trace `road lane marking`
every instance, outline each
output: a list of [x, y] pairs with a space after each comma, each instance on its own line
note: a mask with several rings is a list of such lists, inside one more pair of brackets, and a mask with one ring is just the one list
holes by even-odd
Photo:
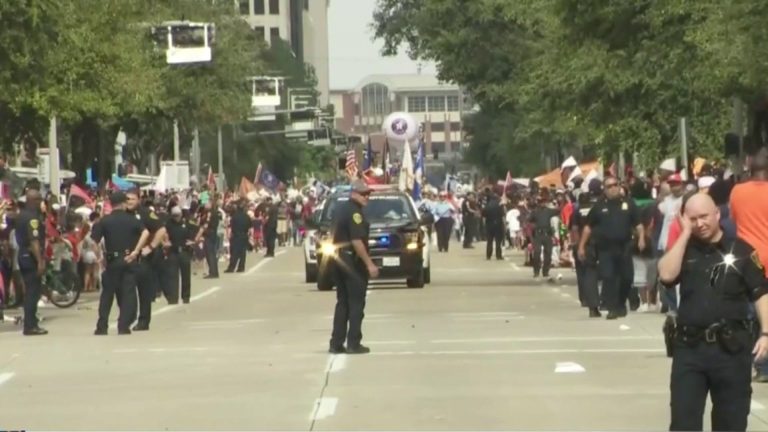
[[550, 350], [464, 350], [442, 351], [396, 351], [384, 352], [372, 351], [369, 355], [394, 356], [419, 355], [483, 355], [526, 354], [577, 354], [581, 353], [602, 354], [645, 353], [652, 354], [659, 353], [666, 353], [666, 349], [552, 349]]
[[511, 263], [511, 266], [514, 271], [520, 271], [522, 270], [520, 266], [519, 266], [515, 263]]
[[[190, 298], [190, 302], [194, 302], [201, 299], [206, 297], [222, 289], [220, 286], [213, 286], [202, 292]], [[159, 309], [152, 311], [152, 316], [156, 316], [182, 307], [182, 304], [175, 304], [171, 305], [167, 305]]]
[[230, 320], [208, 321], [192, 321], [187, 324], [194, 325], [215, 325], [219, 324], [240, 323], [244, 324], [253, 323], [257, 323], [265, 321], [264, 319], [244, 319], [240, 320]]
[[316, 400], [316, 408], [310, 417], [311, 422], [312, 421], [324, 419], [330, 417], [334, 415], [338, 404], [338, 398], [330, 397], [323, 397]]
[[561, 293], [561, 296], [566, 298], [570, 298], [571, 296], [571, 294], [567, 293]]
[[126, 353], [149, 352], [157, 353], [174, 352], [200, 352], [209, 351], [211, 348], [203, 347], [182, 347], [180, 348], [151, 348], [141, 349], [131, 348], [115, 349], [111, 352], [116, 353]]
[[331, 373], [335, 373], [344, 370], [346, 366], [348, 356], [344, 355], [340, 355], [332, 360], [333, 361], [329, 360], [329, 364], [328, 371]]
[[520, 320], [525, 319], [525, 316], [519, 315], [510, 315], [506, 316], [498, 316], [476, 317], [456, 317], [455, 320], [458, 321], [486, 321], [509, 320]]
[[0, 386], [7, 382], [13, 378], [15, 374], [14, 372], [6, 372], [4, 373], [0, 373]]
[[393, 341], [366, 341], [367, 344], [374, 345], [406, 345], [415, 344], [418, 342], [414, 340], [395, 340]]
[[510, 311], [501, 311], [499, 312], [464, 312], [450, 313], [447, 315], [456, 316], [468, 316], [489, 315], [516, 315], [520, 312]]
[[554, 373], [581, 373], [585, 372], [585, 368], [579, 364], [574, 362], [556, 362]]
[[647, 336], [642, 335], [638, 336], [579, 336], [571, 337], [563, 336], [541, 337], [521, 337], [499, 338], [486, 338], [464, 339], [443, 339], [431, 340], [430, 343], [439, 344], [483, 343], [516, 342], [554, 342], [577, 341], [604, 341], [627, 340], [662, 340], [662, 336]]
[[262, 259], [256, 264], [248, 270], [239, 276], [250, 276], [256, 272], [267, 263], [273, 260], [278, 256], [285, 254], [288, 251], [284, 250], [275, 252], [275, 257], [266, 257]]

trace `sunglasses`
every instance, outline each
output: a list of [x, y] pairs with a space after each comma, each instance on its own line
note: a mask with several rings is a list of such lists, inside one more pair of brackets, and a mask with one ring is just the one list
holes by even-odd
[[603, 185], [607, 188], [611, 188], [619, 186], [618, 185], [618, 183], [610, 183]]

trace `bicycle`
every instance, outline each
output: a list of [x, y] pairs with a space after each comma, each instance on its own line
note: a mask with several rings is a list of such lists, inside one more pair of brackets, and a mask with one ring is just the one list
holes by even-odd
[[51, 262], [47, 265], [45, 273], [42, 279], [43, 290], [47, 295], [51, 303], [60, 308], [68, 308], [74, 305], [79, 299], [81, 292], [81, 287], [78, 281], [78, 276], [72, 269], [71, 261], [62, 261], [58, 270]]

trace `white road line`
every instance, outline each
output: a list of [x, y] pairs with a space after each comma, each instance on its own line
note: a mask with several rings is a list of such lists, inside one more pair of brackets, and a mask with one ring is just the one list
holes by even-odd
[[508, 311], [502, 312], [464, 312], [450, 313], [447, 315], [458, 317], [465, 316], [469, 316], [498, 315], [518, 315], [520, 312]]
[[255, 323], [264, 322], [264, 319], [243, 319], [241, 320], [230, 320], [208, 321], [194, 321], [187, 323], [190, 325], [207, 325], [228, 324], [233, 323], [242, 324]]
[[550, 350], [463, 350], [441, 351], [394, 351], [386, 352], [372, 351], [370, 355], [394, 356], [417, 355], [492, 355], [515, 354], [573, 354], [584, 353], [603, 354], [642, 353], [665, 353], [666, 349], [552, 349]]
[[571, 294], [567, 293], [561, 293], [562, 298], [563, 297], [570, 298], [571, 296]]
[[[222, 288], [219, 286], [214, 286], [190, 298], [190, 302], [193, 302], [208, 296], [220, 290]], [[182, 305], [176, 304], [172, 305], [167, 305], [156, 310], [152, 310], [152, 316], [157, 316], [182, 307]], [[114, 325], [110, 327], [114, 328]]]
[[581, 373], [585, 372], [585, 368], [579, 364], [574, 362], [557, 362], [554, 371], [556, 373]]
[[511, 266], [514, 271], [520, 271], [522, 270], [521, 267], [520, 267], [516, 264], [515, 263], [511, 263]]
[[551, 290], [554, 292], [560, 292], [560, 288], [552, 288]]
[[766, 407], [762, 404], [761, 403], [754, 400], [754, 399], [752, 400], [751, 401], [750, 406], [751, 410], [755, 411], [760, 410], [765, 410]]
[[337, 357], [329, 364], [328, 373], [335, 373], [341, 371], [346, 368], [346, 364], [348, 356], [342, 355]]
[[278, 256], [285, 254], [288, 251], [284, 250], [275, 252], [275, 257], [266, 257], [252, 267], [244, 273], [239, 276], [247, 276], [251, 275], [256, 272], [267, 263], [271, 261]]
[[508, 316], [498, 316], [476, 317], [455, 317], [455, 321], [489, 321], [508, 320], [512, 319], [513, 320], [520, 320], [525, 319], [525, 316], [519, 315], [510, 315]]
[[324, 419], [334, 415], [338, 404], [338, 398], [327, 397], [323, 397], [316, 400], [315, 408], [310, 415], [310, 421]]
[[541, 337], [521, 337], [499, 338], [485, 338], [463, 339], [443, 339], [431, 340], [430, 343], [437, 344], [451, 344], [474, 343], [487, 343], [510, 342], [555, 342], [578, 341], [604, 341], [627, 340], [661, 340], [662, 336], [579, 336], [571, 337], [563, 336]]
[[7, 382], [14, 377], [15, 373], [13, 372], [7, 372], [3, 373], [0, 373], [0, 385], [1, 385]]
[[203, 347], [183, 347], [179, 348], [164, 348], [130, 349], [115, 349], [111, 352], [116, 353], [126, 353], [149, 352], [157, 353], [174, 352], [198, 352], [209, 351], [211, 348]]
[[418, 342], [414, 340], [409, 341], [403, 340], [395, 340], [393, 341], [366, 341], [367, 344], [374, 345], [406, 345], [415, 344]]

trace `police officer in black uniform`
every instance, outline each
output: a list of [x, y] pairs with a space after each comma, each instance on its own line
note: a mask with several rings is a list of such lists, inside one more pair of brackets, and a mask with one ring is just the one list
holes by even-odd
[[186, 226], [186, 247], [184, 251], [180, 256], [181, 296], [182, 302], [186, 304], [190, 302], [191, 290], [191, 265], [194, 254], [194, 249], [200, 228], [196, 215], [189, 210], [183, 210], [182, 213]]
[[229, 265], [224, 273], [230, 273], [235, 271], [242, 272], [245, 270], [245, 263], [249, 240], [249, 233], [252, 225], [251, 220], [245, 209], [245, 202], [241, 200], [237, 203], [230, 220], [230, 258]]
[[168, 289], [160, 284], [159, 277], [162, 273], [162, 264], [163, 260], [161, 248], [162, 242], [166, 235], [165, 229], [159, 216], [147, 207], [139, 204], [139, 193], [136, 189], [127, 193], [126, 209], [146, 228], [149, 233], [150, 237], [143, 248], [139, 259], [138, 288], [139, 313], [136, 325], [132, 327], [134, 331], [148, 331], [151, 320], [152, 304], [159, 289]]
[[[546, 198], [542, 197], [538, 201], [528, 217], [528, 221], [533, 224], [533, 250], [532, 263], [535, 280], [539, 278], [540, 273], [545, 278], [553, 281], [549, 274], [551, 266], [554, 233], [551, 222], [552, 218], [558, 216], [559, 212], [553, 208], [547, 207], [546, 202]], [[543, 253], [543, 266], [542, 263], [542, 251]]]
[[[768, 284], [760, 258], [752, 247], [742, 239], [726, 236], [719, 224], [719, 211], [708, 194], [695, 194], [683, 202], [680, 219], [681, 235], [672, 247], [660, 260], [658, 266], [660, 280], [668, 290], [679, 283], [681, 296], [674, 331], [673, 359], [671, 377], [671, 431], [702, 430], [706, 398], [709, 392], [712, 400], [712, 427], [714, 431], [745, 431], [750, 410], [752, 355], [761, 361], [768, 349]], [[761, 324], [757, 343], [749, 320], [750, 302], [754, 302]]]
[[486, 233], [486, 257], [489, 261], [493, 253], [493, 248], [495, 243], [495, 255], [497, 260], [503, 260], [502, 251], [502, 244], [505, 228], [504, 222], [505, 212], [499, 198], [496, 194], [489, 190], [486, 197], [485, 204], [482, 211]]
[[118, 320], [118, 333], [126, 335], [131, 333], [130, 326], [135, 321], [137, 312], [137, 302], [136, 298], [137, 278], [139, 269], [137, 264], [142, 250], [149, 237], [149, 232], [135, 216], [126, 211], [127, 195], [121, 192], [115, 192], [109, 197], [114, 210], [94, 225], [91, 237], [98, 244], [104, 238], [105, 246], [105, 257], [107, 265], [102, 278], [102, 287], [99, 304], [99, 316], [96, 326], [95, 335], [106, 335], [108, 331], [108, 320], [114, 298], [117, 296], [120, 313]]
[[176, 206], [171, 208], [170, 217], [165, 223], [167, 238], [164, 245], [165, 257], [165, 264], [163, 268], [163, 286], [168, 287], [168, 304], [178, 304], [179, 298], [179, 283], [181, 279], [181, 291], [183, 303], [188, 303], [190, 298], [191, 272], [191, 242], [189, 238], [189, 230], [185, 221], [180, 207]]
[[278, 206], [273, 201], [271, 197], [267, 197], [265, 200], [264, 212], [267, 218], [264, 224], [264, 237], [266, 249], [265, 257], [275, 257], [275, 245], [277, 238], [278, 212]]
[[205, 276], [204, 279], [219, 279], [218, 262], [218, 251], [219, 247], [218, 228], [220, 221], [219, 209], [215, 201], [215, 197], [211, 195], [211, 199], [206, 207], [207, 210], [205, 223], [200, 228], [198, 235], [196, 239], [196, 243], [203, 239], [206, 261], [210, 272]]
[[602, 282], [603, 297], [609, 312], [606, 319], [616, 319], [627, 315], [627, 303], [632, 285], [634, 273], [632, 259], [633, 245], [633, 230], [637, 241], [637, 251], [645, 250], [645, 236], [639, 213], [633, 200], [621, 197], [621, 192], [617, 178], [608, 175], [603, 182], [604, 198], [594, 205], [587, 216], [587, 223], [583, 230], [579, 244], [578, 255], [579, 260], [587, 260], [587, 243], [592, 239], [597, 250], [598, 269]]
[[18, 261], [25, 288], [23, 303], [24, 314], [23, 329], [23, 334], [28, 336], [43, 335], [48, 334], [47, 330], [40, 328], [37, 316], [37, 305], [42, 293], [42, 278], [46, 270], [45, 251], [45, 243], [46, 235], [44, 221], [40, 208], [42, 197], [38, 188], [27, 188], [25, 207], [17, 216], [15, 224], [15, 234], [18, 247]]
[[593, 206], [597, 204], [601, 190], [600, 180], [595, 180], [590, 186], [589, 192], [580, 194], [578, 200], [578, 207], [570, 219], [575, 261], [579, 299], [583, 307], [588, 307], [590, 318], [598, 318], [602, 316], [599, 310], [600, 302], [598, 284], [597, 255], [593, 239], [586, 242], [585, 249], [585, 255], [583, 260], [579, 258], [578, 247], [582, 233], [587, 225], [587, 217]]
[[[336, 353], [362, 354], [370, 352], [369, 348], [361, 344], [362, 336], [361, 328], [364, 312], [368, 279], [378, 277], [379, 270], [368, 254], [369, 225], [363, 214], [363, 208], [367, 203], [371, 190], [363, 180], [355, 180], [352, 184], [350, 200], [333, 214], [333, 243], [337, 248], [337, 262], [333, 263], [334, 278], [337, 294], [337, 300], [334, 317], [329, 352]], [[344, 346], [345, 339], [347, 343], [346, 350]]]

